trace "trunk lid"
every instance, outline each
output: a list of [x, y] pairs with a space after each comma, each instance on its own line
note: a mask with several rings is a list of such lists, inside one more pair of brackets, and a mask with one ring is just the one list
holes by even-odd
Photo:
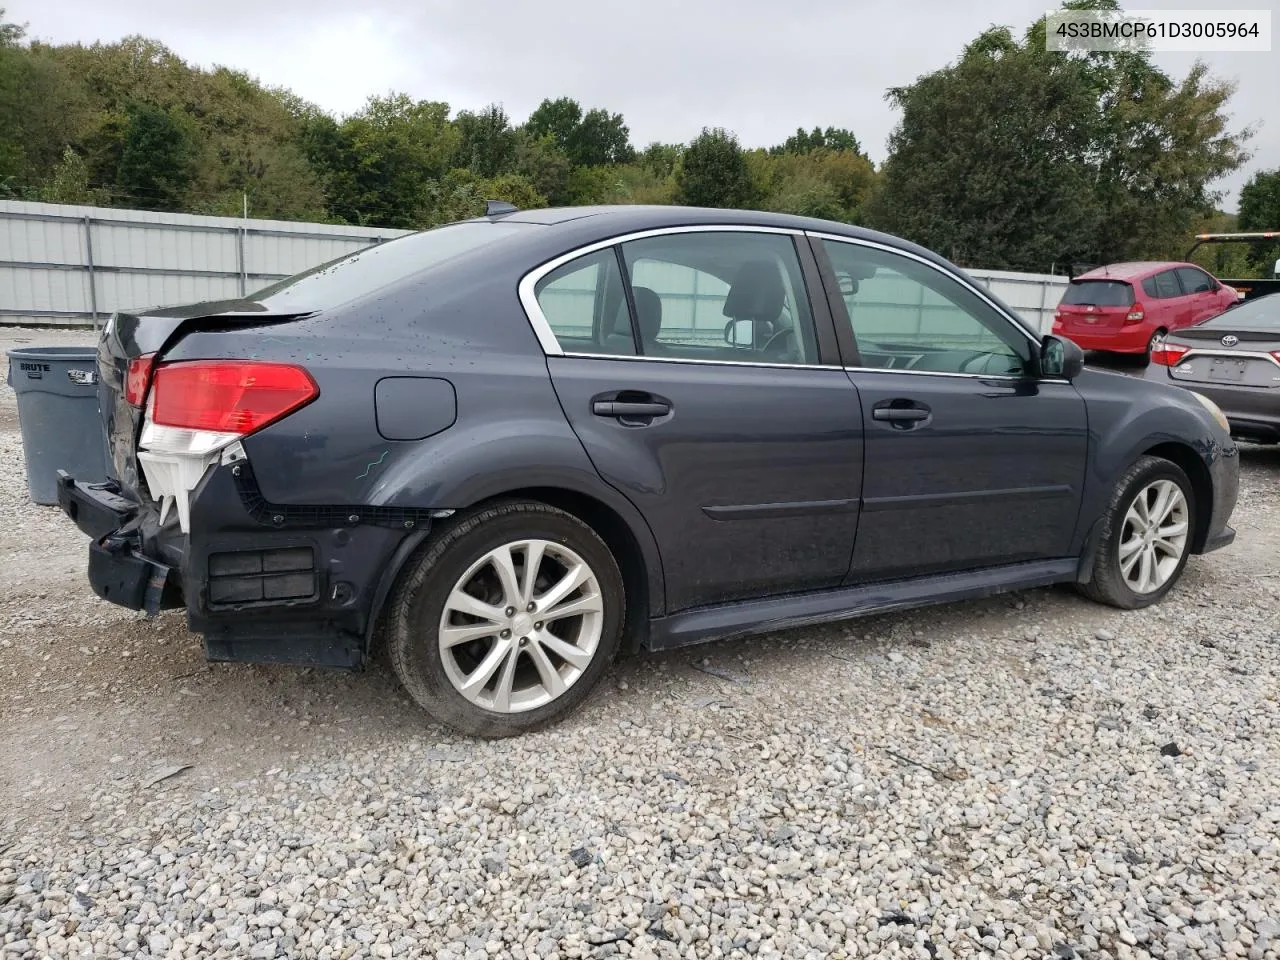
[[1200, 326], [1181, 329], [1169, 337], [1169, 343], [1178, 343], [1191, 348], [1176, 364], [1168, 369], [1170, 378], [1177, 382], [1260, 388], [1280, 389], [1280, 331], [1236, 330], [1221, 326]]
[[1064, 323], [1081, 328], [1098, 327], [1109, 328], [1122, 326], [1126, 318], [1135, 305], [1135, 292], [1132, 285], [1123, 280], [1110, 280], [1076, 279], [1070, 283], [1057, 309], [1058, 316]]
[[127, 493], [136, 494], [139, 489], [137, 446], [146, 408], [131, 406], [126, 399], [126, 383], [131, 362], [150, 355], [157, 363], [185, 334], [200, 330], [214, 330], [289, 322], [311, 315], [316, 311], [272, 312], [259, 301], [231, 300], [113, 315], [105, 326], [98, 345], [99, 403], [111, 459], [109, 471]]

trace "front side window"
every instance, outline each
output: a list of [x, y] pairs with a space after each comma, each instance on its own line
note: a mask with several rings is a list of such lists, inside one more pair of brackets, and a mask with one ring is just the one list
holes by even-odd
[[818, 363], [814, 324], [793, 240], [789, 235], [751, 232], [710, 231], [676, 233], [630, 241], [622, 245], [642, 354], [646, 356], [717, 361], [801, 364]]
[[535, 295], [540, 309], [564, 352], [624, 356], [635, 355], [636, 349], [615, 249], [609, 248], [581, 256], [562, 265], [541, 278], [535, 286]]
[[1188, 294], [1196, 294], [1212, 292], [1214, 288], [1213, 282], [1209, 276], [1201, 270], [1191, 267], [1181, 267], [1176, 270], [1183, 289]]
[[864, 245], [824, 240], [848, 315], [847, 321], [837, 317], [837, 322], [850, 322], [863, 367], [981, 375], [1022, 375], [1030, 366], [1030, 349], [1027, 336], [968, 287], [932, 267], [908, 257]]

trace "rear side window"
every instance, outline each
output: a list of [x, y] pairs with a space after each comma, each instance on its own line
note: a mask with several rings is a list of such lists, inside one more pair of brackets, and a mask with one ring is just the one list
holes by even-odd
[[1280, 338], [1280, 293], [1271, 294], [1241, 303], [1222, 314], [1200, 324], [1203, 327], [1232, 329], [1254, 331], [1276, 331]]
[[540, 308], [562, 349], [567, 353], [605, 354], [619, 356], [635, 355], [636, 349], [615, 249], [609, 248], [576, 258], [550, 272], [537, 283], [534, 292]]
[[349, 254], [278, 282], [249, 295], [246, 299], [263, 302], [267, 309], [277, 312], [306, 312], [329, 309], [345, 304], [428, 269], [468, 254], [483, 246], [509, 237], [531, 226], [498, 222], [462, 222], [408, 235]]
[[1155, 275], [1152, 279], [1154, 283], [1156, 297], [1160, 299], [1168, 299], [1183, 296], [1183, 291], [1173, 270], [1168, 270]]
[[1179, 267], [1176, 271], [1182, 287], [1187, 294], [1194, 294], [1212, 292], [1214, 288], [1211, 278], [1203, 271], [1190, 267]]
[[1129, 306], [1135, 302], [1133, 287], [1128, 282], [1111, 280], [1077, 280], [1071, 282], [1061, 302], [1067, 305], [1090, 305], [1108, 307]]

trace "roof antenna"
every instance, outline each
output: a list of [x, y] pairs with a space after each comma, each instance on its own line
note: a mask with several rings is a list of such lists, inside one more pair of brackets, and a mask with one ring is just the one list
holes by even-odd
[[485, 200], [486, 208], [485, 217], [491, 217], [505, 215], [518, 212], [518, 208], [514, 205], [508, 202], [499, 200]]

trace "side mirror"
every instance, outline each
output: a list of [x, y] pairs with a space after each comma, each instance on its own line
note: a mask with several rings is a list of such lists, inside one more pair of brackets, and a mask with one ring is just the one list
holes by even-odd
[[1085, 362], [1084, 353], [1078, 345], [1067, 339], [1052, 335], [1046, 335], [1041, 342], [1039, 361], [1039, 376], [1072, 380], [1083, 371]]
[[751, 320], [741, 319], [727, 321], [724, 331], [725, 342], [731, 346], [749, 348], [754, 346], [755, 325]]

